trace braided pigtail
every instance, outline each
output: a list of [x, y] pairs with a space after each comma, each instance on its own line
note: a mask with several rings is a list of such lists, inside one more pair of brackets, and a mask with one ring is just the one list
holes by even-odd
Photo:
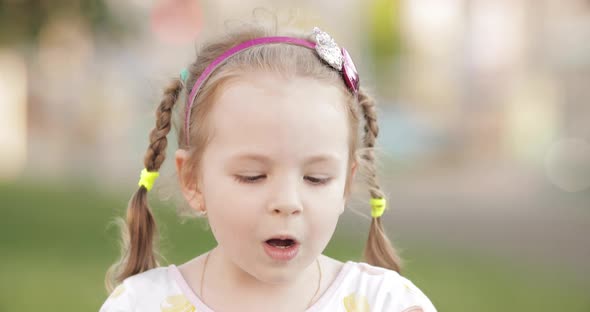
[[[130, 201], [127, 209], [126, 222], [119, 218], [118, 222], [121, 227], [121, 259], [110, 267], [107, 273], [105, 282], [107, 290], [110, 292], [127, 277], [149, 270], [158, 266], [157, 236], [157, 229], [155, 220], [148, 204], [147, 193], [151, 187], [151, 183], [140, 185]], [[165, 158], [167, 143], [167, 136], [171, 127], [172, 109], [176, 103], [183, 86], [180, 79], [175, 79], [169, 87], [165, 89], [163, 97], [156, 111], [156, 125], [149, 135], [150, 143], [144, 158], [145, 172], [142, 173], [142, 180], [145, 174], [155, 174], [160, 168]]]
[[[376, 139], [379, 133], [375, 107], [375, 101], [364, 90], [360, 89], [358, 95], [358, 100], [365, 121], [363, 143], [365, 152], [361, 156], [366, 162], [366, 180], [371, 198], [371, 201], [384, 201], [385, 197], [383, 192], [377, 181], [376, 174], [374, 148]], [[364, 252], [364, 260], [370, 264], [390, 269], [401, 273], [401, 260], [398, 255], [387, 236], [382, 223], [381, 217], [379, 212], [375, 213], [375, 208], [373, 208], [372, 217], [367, 243]]]

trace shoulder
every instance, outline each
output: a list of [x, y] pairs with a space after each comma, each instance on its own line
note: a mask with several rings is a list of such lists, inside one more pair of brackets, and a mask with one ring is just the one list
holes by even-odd
[[161, 302], [171, 295], [179, 292], [170, 276], [168, 267], [158, 267], [127, 278], [119, 285], [115, 288], [100, 308], [100, 312], [137, 311], [145, 311], [150, 310], [141, 307], [160, 307]]
[[372, 310], [381, 311], [412, 311], [435, 312], [436, 310], [429, 299], [412, 281], [395, 271], [370, 265], [362, 262], [348, 262], [346, 265], [348, 271], [343, 283], [349, 284], [348, 290], [350, 294], [344, 298], [345, 306], [348, 297], [349, 304], [358, 304], [359, 300], [365, 300]]
[[158, 267], [135, 275], [130, 277], [125, 280], [125, 283], [130, 287], [137, 293], [144, 293], [147, 291], [156, 291], [154, 292], [162, 291], [168, 289], [173, 286], [173, 281], [170, 276], [169, 271], [169, 267]]

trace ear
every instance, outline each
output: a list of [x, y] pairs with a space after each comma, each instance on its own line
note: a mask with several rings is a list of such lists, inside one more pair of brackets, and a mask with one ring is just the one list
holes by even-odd
[[357, 161], [353, 161], [351, 166], [349, 170], [350, 170], [349, 175], [349, 180], [345, 186], [342, 209], [339, 214], [343, 213], [347, 202], [351, 194], [352, 190], [352, 185], [356, 174], [357, 166]]
[[190, 155], [188, 151], [183, 149], [178, 149], [175, 153], [175, 158], [176, 170], [178, 177], [180, 186], [184, 197], [187, 201], [192, 209], [202, 215], [206, 210], [202, 193], [200, 190], [200, 185], [198, 182], [198, 177], [189, 171], [194, 171], [193, 167], [189, 165], [189, 157]]
[[348, 185], [346, 186], [344, 196], [345, 200], [349, 200], [348, 199], [351, 194], [352, 190], [352, 186], [356, 173], [358, 164], [357, 160], [353, 161], [349, 170], [350, 170], [349, 177]]

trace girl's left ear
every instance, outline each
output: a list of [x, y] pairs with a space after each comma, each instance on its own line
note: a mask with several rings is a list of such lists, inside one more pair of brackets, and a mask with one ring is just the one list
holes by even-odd
[[351, 166], [349, 170], [351, 172], [347, 172], [348, 178], [349, 180], [345, 182], [345, 187], [343, 201], [340, 213], [341, 214], [343, 213], [346, 207], [346, 204], [349, 198], [352, 191], [352, 186], [356, 172], [357, 167], [357, 163], [355, 160]]
[[203, 214], [205, 210], [203, 198], [202, 193], [199, 188], [199, 184], [193, 179], [187, 178], [187, 170], [190, 170], [190, 167], [188, 163], [189, 159], [189, 152], [183, 149], [178, 149], [175, 154], [175, 159], [176, 169], [179, 181], [180, 187], [184, 197], [187, 201], [191, 208], [200, 214]]
[[349, 170], [350, 170], [349, 177], [349, 181], [346, 182], [344, 197], [345, 201], [347, 201], [352, 191], [352, 185], [356, 174], [357, 166], [357, 161], [354, 161], [351, 166]]

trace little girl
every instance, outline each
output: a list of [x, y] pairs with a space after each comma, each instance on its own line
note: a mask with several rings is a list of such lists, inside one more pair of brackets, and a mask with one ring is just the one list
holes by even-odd
[[[376, 180], [373, 150], [378, 133], [375, 103], [359, 85], [359, 77], [349, 53], [318, 27], [305, 34], [278, 34], [261, 26], [245, 27], [205, 44], [193, 63], [167, 88], [156, 112], [156, 127], [152, 130], [138, 189], [129, 202], [122, 258], [107, 272], [107, 287], [111, 294], [99, 311], [199, 311], [436, 311], [429, 299], [409, 280], [400, 275], [399, 259], [383, 229], [381, 217], [386, 207], [384, 194]], [[174, 106], [179, 104], [178, 148], [175, 160], [182, 193], [193, 211], [207, 219], [218, 245], [210, 251], [178, 266], [159, 267], [154, 246], [156, 225], [147, 203], [147, 197], [164, 159]], [[322, 254], [332, 236], [351, 192], [351, 185], [358, 169], [364, 169], [369, 192], [372, 220], [363, 264], [351, 261], [343, 263]]]

